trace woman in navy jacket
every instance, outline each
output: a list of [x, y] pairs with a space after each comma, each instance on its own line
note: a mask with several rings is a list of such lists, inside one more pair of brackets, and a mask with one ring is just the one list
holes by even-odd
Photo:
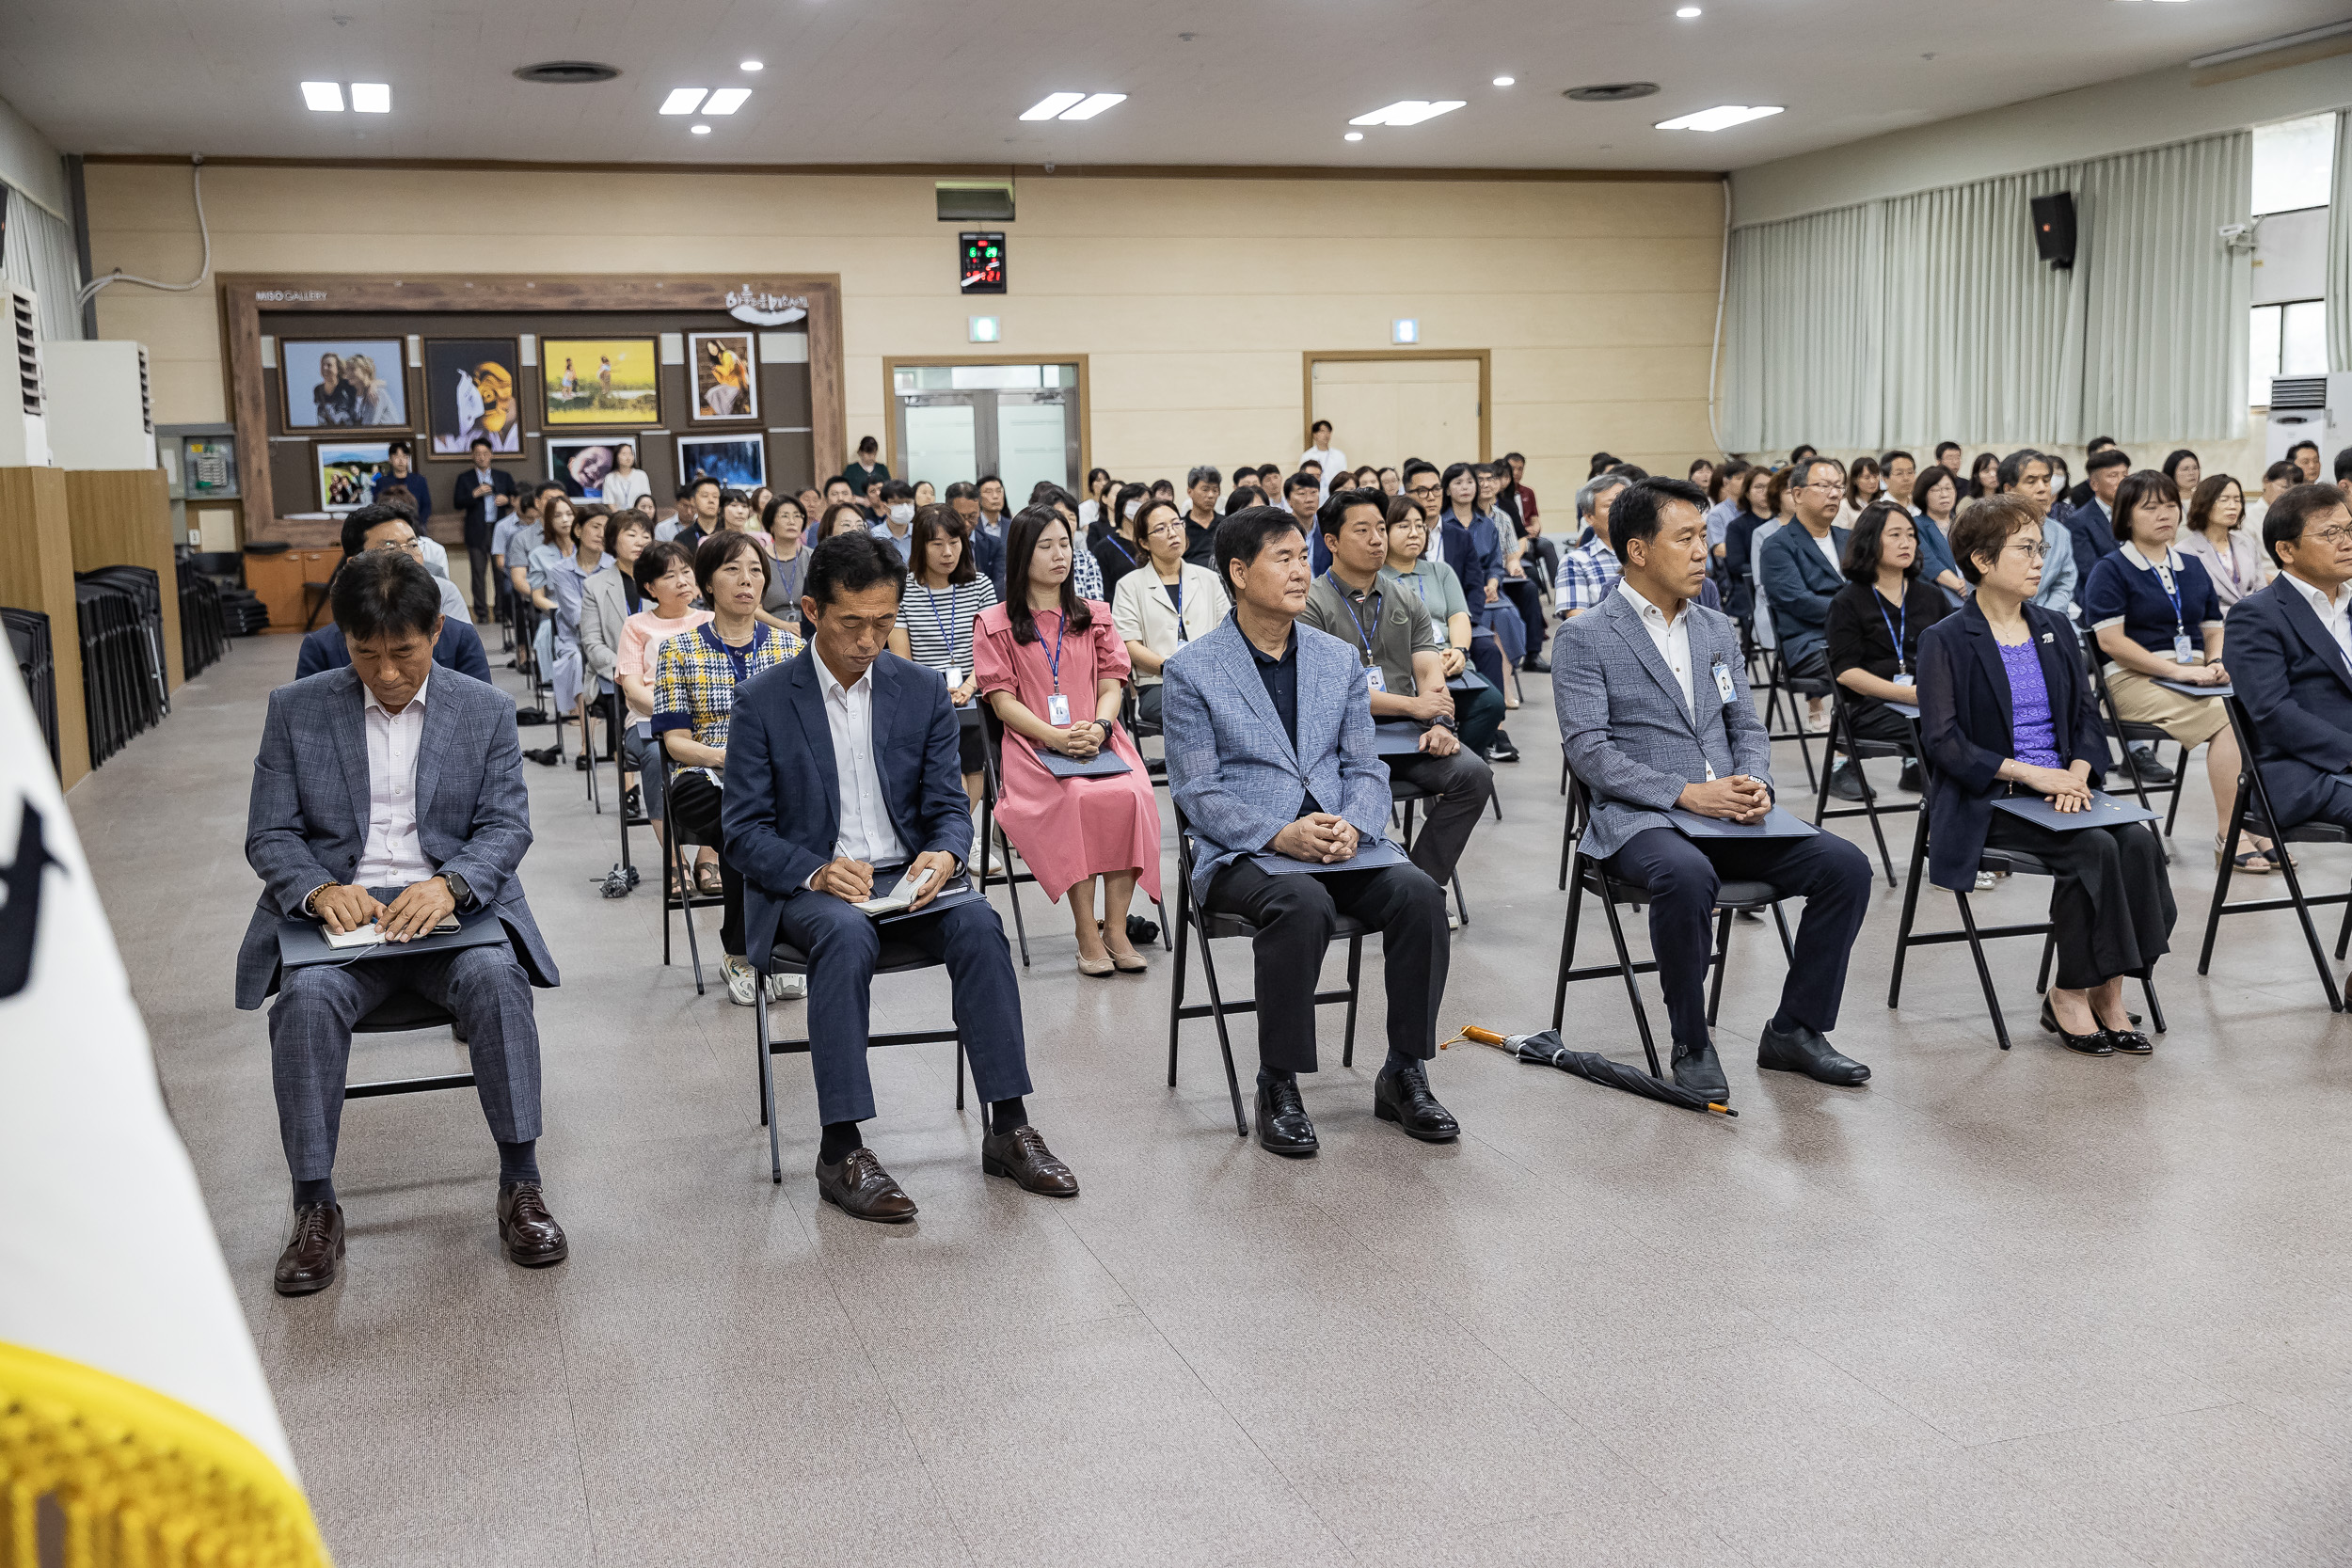
[[1920, 636], [1918, 684], [1931, 821], [1930, 879], [1937, 886], [1968, 892], [1985, 847], [2024, 850], [2050, 867], [2058, 971], [2041, 1020], [2070, 1049], [2089, 1055], [2152, 1051], [2147, 1037], [2131, 1028], [2121, 992], [2124, 976], [2142, 975], [2168, 948], [2176, 911], [2159, 844], [2148, 823], [2059, 832], [1994, 809], [1994, 800], [2010, 793], [2041, 794], [2064, 814], [2083, 809], [2108, 756], [2077, 634], [2065, 615], [2030, 603], [2040, 581], [2044, 541], [2031, 505], [2002, 496], [1973, 504], [1952, 531], [1953, 554], [1977, 591], [1964, 607]]

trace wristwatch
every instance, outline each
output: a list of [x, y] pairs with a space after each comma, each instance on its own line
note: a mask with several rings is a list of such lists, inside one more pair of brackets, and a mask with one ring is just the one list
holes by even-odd
[[463, 910], [471, 909], [474, 901], [469, 886], [460, 874], [443, 871], [440, 875], [448, 887], [458, 909]]
[[1439, 714], [1429, 721], [1434, 725], [1443, 727], [1452, 732], [1458, 732], [1458, 725], [1453, 715]]
[[1102, 729], [1104, 738], [1106, 742], [1113, 730], [1114, 724], [1112, 721], [1105, 719], [1099, 718], [1092, 721]]

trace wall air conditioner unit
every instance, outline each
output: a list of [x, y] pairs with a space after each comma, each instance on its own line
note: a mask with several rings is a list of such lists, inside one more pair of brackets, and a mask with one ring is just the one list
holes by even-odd
[[2290, 448], [2307, 440], [2316, 442], [2320, 448], [2322, 482], [2332, 482], [2334, 455], [2352, 444], [2352, 372], [2337, 372], [2273, 377], [2265, 445], [2265, 465], [2282, 460]]
[[0, 467], [52, 466], [45, 412], [46, 399], [42, 350], [34, 294], [0, 282], [0, 353], [7, 356], [7, 363], [0, 366]]
[[157, 448], [152, 425], [148, 349], [133, 341], [66, 341], [44, 343], [50, 445], [57, 466], [72, 470], [144, 470], [157, 467]]

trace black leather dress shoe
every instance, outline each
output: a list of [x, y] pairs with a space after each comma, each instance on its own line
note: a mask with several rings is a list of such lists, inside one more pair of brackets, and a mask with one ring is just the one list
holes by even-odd
[[1025, 1191], [1046, 1196], [1075, 1196], [1080, 1189], [1076, 1179], [1064, 1163], [1053, 1155], [1036, 1128], [1024, 1124], [1002, 1133], [986, 1134], [982, 1143], [982, 1164], [985, 1175], [1009, 1177]]
[[334, 1282], [344, 1249], [344, 1223], [339, 1205], [326, 1203], [296, 1207], [293, 1232], [275, 1266], [274, 1283], [277, 1293], [289, 1296], [315, 1293]]
[[501, 1242], [509, 1260], [522, 1267], [538, 1268], [563, 1262], [568, 1256], [568, 1244], [564, 1233], [545, 1206], [539, 1182], [532, 1181], [501, 1185], [497, 1206]]
[[1829, 792], [1835, 799], [1853, 802], [1859, 802], [1873, 798], [1874, 794], [1860, 767], [1851, 761], [1841, 765], [1836, 769], [1830, 782]]
[[1823, 1084], [1840, 1086], [1856, 1086], [1869, 1080], [1870, 1069], [1837, 1053], [1819, 1032], [1802, 1025], [1785, 1035], [1776, 1031], [1768, 1023], [1759, 1035], [1758, 1067], [1765, 1069], [1801, 1072]]
[[1261, 1085], [1257, 1091], [1255, 1108], [1259, 1141], [1269, 1151], [1290, 1157], [1314, 1156], [1320, 1145], [1311, 1121], [1305, 1110], [1295, 1077]]
[[1905, 758], [1897, 784], [1902, 790], [1914, 793], [1923, 793], [1923, 784], [1918, 762], [1914, 758]]
[[1522, 660], [1521, 669], [1526, 673], [1549, 673], [1552, 668], [1549, 662], [1540, 657], [1532, 656]]
[[2043, 1029], [2058, 1036], [2061, 1044], [2067, 1049], [2077, 1053], [2092, 1056], [2109, 1056], [2115, 1053], [2117, 1046], [2109, 1032], [2101, 1027], [2081, 1035], [2071, 1033], [2058, 1021], [2050, 999], [2045, 994], [2039, 1021]]
[[1396, 1123], [1411, 1137], [1427, 1142], [1452, 1141], [1459, 1135], [1459, 1127], [1453, 1116], [1431, 1095], [1423, 1065], [1418, 1062], [1407, 1068], [1380, 1074], [1375, 1081], [1375, 1114], [1378, 1119]]
[[821, 1198], [855, 1217], [880, 1223], [893, 1224], [909, 1222], [919, 1212], [915, 1204], [885, 1171], [870, 1149], [860, 1148], [850, 1152], [839, 1164], [827, 1165], [820, 1158], [814, 1168]]
[[1675, 1048], [1672, 1065], [1672, 1077], [1677, 1086], [1705, 1096], [1713, 1101], [1726, 1101], [1728, 1093], [1727, 1080], [1716, 1053], [1710, 1043], [1688, 1050], [1678, 1045]]
[[1489, 746], [1486, 754], [1486, 760], [1491, 764], [1515, 763], [1520, 760], [1520, 753], [1509, 740], [1499, 734], [1494, 742]]

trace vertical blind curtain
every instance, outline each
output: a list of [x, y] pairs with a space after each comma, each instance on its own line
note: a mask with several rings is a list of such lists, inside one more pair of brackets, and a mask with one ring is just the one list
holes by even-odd
[[0, 245], [0, 278], [35, 293], [42, 338], [53, 341], [80, 340], [83, 336], [78, 296], [83, 281], [71, 226], [11, 187], [0, 183], [0, 201], [5, 201], [5, 244]]
[[2340, 372], [2352, 371], [2352, 111], [2337, 115], [2325, 283], [2328, 370]]
[[[1954, 186], [1734, 231], [1728, 283], [1723, 436], [1732, 451], [1781, 451], [1805, 440], [1826, 447], [1873, 448], [1942, 439], [2075, 444], [2097, 433], [2129, 440], [2242, 435], [2246, 415], [2249, 267], [2218, 241], [2220, 225], [2243, 220], [2250, 204], [2250, 133], [2241, 133]], [[2060, 190], [2074, 194], [2079, 227], [2073, 270], [2050, 269], [2034, 251], [2030, 199]]]

